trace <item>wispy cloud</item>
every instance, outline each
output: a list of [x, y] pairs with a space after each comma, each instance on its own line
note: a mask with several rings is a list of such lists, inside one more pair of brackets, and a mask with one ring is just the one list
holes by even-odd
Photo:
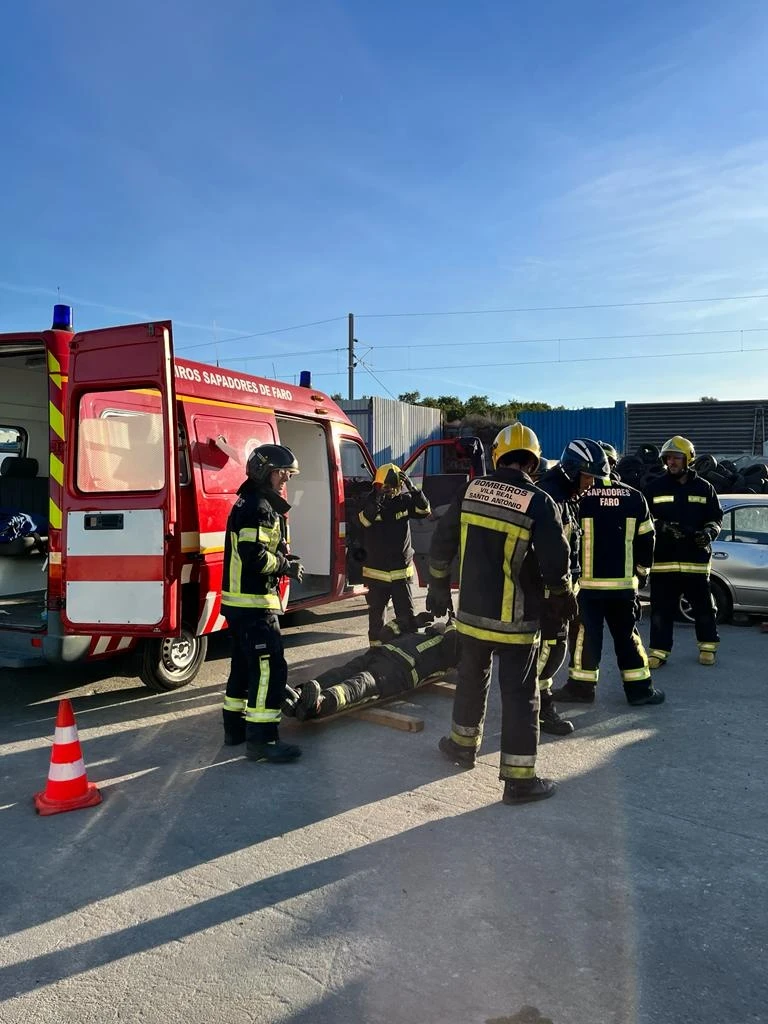
[[[768, 139], [716, 153], [681, 153], [652, 148], [639, 140], [602, 155], [610, 170], [582, 182], [560, 201], [571, 222], [583, 226], [583, 258], [591, 273], [601, 267], [615, 286], [623, 278], [634, 294], [656, 299], [747, 293], [766, 290], [768, 280]], [[754, 300], [742, 303], [716, 304], [666, 311], [670, 319], [703, 320], [718, 316], [757, 312], [759, 305]]]
[[[144, 310], [138, 310], [107, 304], [45, 287], [20, 285], [5, 281], [0, 281], [0, 291], [4, 291], [32, 297], [45, 297], [79, 306], [98, 309], [119, 315], [137, 318], [142, 321], [161, 318]], [[213, 334], [214, 328], [213, 323], [203, 324], [174, 319], [174, 325], [187, 329], [205, 331]], [[239, 335], [247, 332], [243, 329], [225, 327], [217, 323], [214, 330]], [[162, 318], [168, 317], [166, 312]]]

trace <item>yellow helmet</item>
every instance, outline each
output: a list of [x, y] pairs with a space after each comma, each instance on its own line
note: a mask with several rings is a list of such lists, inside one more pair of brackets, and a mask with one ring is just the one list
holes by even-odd
[[661, 457], [663, 461], [666, 454], [679, 454], [684, 456], [686, 460], [686, 465], [690, 465], [695, 457], [695, 450], [691, 441], [684, 437], [677, 435], [664, 442], [661, 451]]
[[525, 452], [534, 457], [537, 467], [541, 457], [541, 448], [537, 437], [533, 430], [519, 422], [514, 422], [504, 428], [498, 433], [491, 446], [491, 459], [494, 470], [496, 468], [500, 459], [511, 452]]
[[374, 486], [392, 489], [396, 489], [400, 486], [401, 478], [401, 472], [400, 467], [393, 463], [388, 463], [378, 467], [374, 479]]

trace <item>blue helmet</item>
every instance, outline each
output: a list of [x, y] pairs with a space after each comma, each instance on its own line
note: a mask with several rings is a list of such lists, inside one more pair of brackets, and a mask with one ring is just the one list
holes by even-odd
[[571, 441], [563, 451], [560, 461], [560, 466], [565, 475], [572, 483], [576, 483], [581, 473], [599, 478], [607, 478], [610, 474], [610, 468], [606, 453], [598, 442], [585, 438], [578, 438]]

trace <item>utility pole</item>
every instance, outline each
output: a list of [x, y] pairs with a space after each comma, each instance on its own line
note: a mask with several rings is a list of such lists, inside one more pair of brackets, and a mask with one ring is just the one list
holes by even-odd
[[354, 348], [355, 344], [354, 329], [354, 314], [348, 313], [348, 400], [354, 399], [354, 381], [355, 359]]

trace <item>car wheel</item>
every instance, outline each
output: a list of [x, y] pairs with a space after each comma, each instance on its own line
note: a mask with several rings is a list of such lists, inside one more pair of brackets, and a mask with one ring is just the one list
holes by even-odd
[[197, 675], [206, 657], [208, 641], [208, 636], [197, 636], [189, 626], [183, 625], [181, 637], [165, 638], [145, 642], [139, 654], [140, 659], [139, 672], [141, 680], [147, 688], [155, 692], [162, 692], [175, 690], [190, 683]]
[[[715, 610], [716, 622], [720, 624], [730, 621], [733, 611], [733, 604], [729, 593], [724, 585], [714, 578], [711, 582], [711, 589]], [[681, 620], [690, 623], [694, 623], [694, 617], [692, 613], [690, 604], [685, 596], [681, 596], [679, 610]]]

